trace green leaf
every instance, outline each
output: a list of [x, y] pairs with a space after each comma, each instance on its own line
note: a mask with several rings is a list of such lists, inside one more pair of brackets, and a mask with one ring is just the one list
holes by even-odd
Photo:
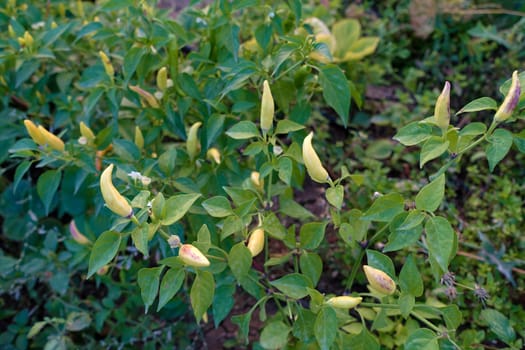
[[353, 209], [348, 212], [348, 223], [342, 223], [339, 230], [339, 234], [341, 237], [347, 244], [352, 245], [356, 242], [360, 242], [365, 238], [370, 222], [362, 219], [362, 212], [356, 209]]
[[238, 315], [234, 315], [232, 318], [232, 323], [237, 325], [239, 328], [239, 338], [246, 344], [248, 344], [248, 338], [250, 321], [251, 319], [253, 310], [245, 314]]
[[16, 75], [15, 89], [19, 88], [23, 83], [33, 75], [40, 66], [40, 61], [36, 59], [30, 59], [24, 61], [17, 70]]
[[350, 93], [350, 87], [344, 74], [338, 66], [334, 65], [327, 65], [319, 68], [319, 82], [323, 91], [323, 96], [328, 105], [336, 111], [340, 118], [345, 128], [347, 127], [350, 107], [350, 102], [351, 98]]
[[346, 349], [359, 350], [380, 350], [379, 344], [375, 337], [365, 328], [362, 328], [362, 331], [357, 335], [352, 337], [346, 338], [349, 340], [345, 341]]
[[361, 27], [359, 21], [355, 19], [345, 19], [337, 22], [333, 25], [332, 32], [335, 39], [336, 45], [334, 56], [339, 58], [343, 58], [346, 53], [350, 50], [352, 46], [359, 38], [361, 34]]
[[316, 249], [324, 238], [327, 222], [313, 222], [302, 225], [300, 231], [300, 237], [301, 247], [304, 249]]
[[506, 155], [509, 151], [512, 145], [513, 139], [512, 133], [504, 129], [498, 129], [488, 138], [489, 144], [486, 149], [486, 154], [489, 165], [490, 171], [492, 172], [496, 166]]
[[337, 209], [341, 209], [343, 203], [344, 195], [344, 190], [343, 186], [339, 185], [338, 185], [334, 187], [329, 187], [326, 191], [326, 198], [330, 204], [337, 208]]
[[348, 51], [343, 55], [342, 61], [353, 60], [359, 60], [371, 54], [375, 51], [380, 40], [378, 37], [362, 37], [353, 43]]
[[245, 245], [243, 241], [233, 246], [228, 255], [228, 263], [233, 274], [239, 282], [243, 277], [247, 276], [252, 264], [252, 256], [250, 251]]
[[428, 139], [432, 136], [432, 128], [429, 124], [417, 122], [413, 122], [403, 127], [397, 132], [393, 138], [395, 140], [406, 146], [416, 145]]
[[403, 318], [407, 319], [412, 311], [414, 307], [415, 303], [415, 299], [414, 295], [405, 293], [401, 293], [401, 294], [398, 300], [398, 306], [399, 304], [401, 314]]
[[423, 145], [421, 149], [420, 158], [420, 168], [422, 168], [427, 162], [436, 158], [440, 156], [447, 151], [449, 145], [449, 141], [445, 141], [440, 137], [435, 136], [428, 139]]
[[297, 123], [287, 119], [283, 119], [285, 120], [280, 120], [277, 124], [277, 126], [274, 133], [277, 134], [288, 134], [288, 133], [304, 129], [305, 127], [304, 125]]
[[149, 230], [149, 226], [145, 224], [146, 225], [136, 227], [132, 232], [131, 234], [132, 240], [135, 246], [144, 256], [146, 259], [149, 255], [148, 246]]
[[314, 287], [317, 285], [321, 276], [323, 268], [322, 258], [316, 253], [310, 253], [305, 251], [300, 255], [299, 265], [302, 273], [306, 276], [310, 278]]
[[417, 209], [424, 211], [433, 212], [437, 210], [442, 201], [444, 197], [445, 185], [445, 174], [441, 174], [441, 175], [428, 184], [424, 186], [416, 196], [415, 201]]
[[335, 312], [333, 308], [329, 307], [323, 307], [317, 315], [314, 327], [314, 331], [315, 337], [318, 343], [321, 350], [329, 350], [334, 342], [336, 338], [337, 334], [337, 317]]
[[177, 157], [177, 151], [174, 147], [170, 149], [161, 154], [158, 160], [158, 165], [161, 171], [166, 175], [170, 175], [174, 172], [175, 168], [175, 165]]
[[38, 334], [39, 334], [43, 327], [47, 325], [49, 323], [46, 321], [41, 321], [34, 323], [27, 334], [27, 337], [28, 339], [32, 338]]
[[61, 180], [61, 171], [57, 170], [48, 170], [39, 177], [37, 183], [37, 192], [44, 205], [46, 215], [48, 215], [53, 199], [58, 188]]
[[24, 175], [29, 169], [31, 165], [31, 162], [26, 160], [26, 161], [21, 162], [17, 167], [15, 173], [13, 184], [13, 192], [15, 192], [15, 194], [19, 183]]
[[297, 311], [297, 318], [294, 323], [292, 332], [294, 336], [300, 340], [304, 343], [308, 343], [314, 340], [314, 328], [316, 316], [313, 312], [307, 309], [299, 308]]
[[280, 157], [278, 161], [278, 175], [281, 180], [288, 185], [290, 185], [292, 176], [293, 169], [293, 165], [292, 161], [289, 157], [283, 156], [285, 157]]
[[220, 196], [216, 196], [202, 202], [202, 205], [209, 215], [220, 218], [229, 216], [233, 214], [233, 212], [230, 203], [226, 197]]
[[121, 236], [119, 233], [112, 231], [106, 231], [100, 235], [95, 242], [92, 249], [89, 262], [89, 265], [87, 278], [91, 277], [95, 273], [101, 268], [108, 263], [114, 258], [117, 253], [119, 246], [121, 242]]
[[448, 265], [455, 250], [455, 233], [447, 219], [437, 216], [435, 217], [430, 217], [425, 226], [427, 240], [427, 244], [430, 257], [435, 259], [442, 270], [444, 272], [448, 271]]
[[124, 57], [123, 64], [123, 72], [126, 80], [125, 81], [127, 85], [127, 83], [135, 72], [141, 61], [143, 56], [146, 54], [147, 50], [143, 47], [131, 47], [126, 53]]
[[407, 293], [412, 295], [418, 297], [422, 295], [424, 290], [423, 281], [414, 259], [412, 255], [409, 255], [406, 259], [400, 272], [399, 277], [399, 285], [403, 293]]
[[295, 299], [300, 299], [304, 297], [308, 294], [307, 288], [313, 288], [310, 278], [298, 273], [292, 273], [285, 276], [279, 279], [270, 282], [270, 284], [286, 295], [288, 297]]
[[519, 152], [524, 153], [525, 153], [525, 129], [518, 134], [514, 134], [514, 140], [513, 138], [514, 143], [519, 151]]
[[197, 275], [195, 279], [191, 288], [190, 295], [191, 304], [193, 309], [195, 318], [198, 323], [204, 314], [211, 305], [213, 301], [215, 286], [213, 275], [207, 271], [198, 270]]
[[193, 204], [201, 195], [196, 193], [192, 194], [188, 194], [176, 195], [169, 198], [165, 203], [166, 212], [165, 219], [161, 220], [161, 224], [167, 226], [172, 224], [176, 222], [182, 218], [190, 208]]
[[428, 329], [424, 328], [420, 328], [410, 334], [405, 343], [404, 350], [439, 350], [439, 345], [437, 339], [438, 338], [435, 333]]
[[374, 250], [366, 249], [367, 260], [367, 264], [386, 273], [388, 275], [393, 279], [397, 278], [396, 277], [394, 265], [391, 259], [386, 255]]
[[263, 221], [263, 227], [266, 232], [271, 236], [277, 239], [283, 240], [286, 236], [286, 230], [282, 224], [281, 223], [278, 217], [272, 212], [265, 217]]
[[149, 308], [153, 303], [158, 293], [160, 280], [160, 276], [164, 267], [162, 265], [161, 267], [149, 268], [143, 268], [138, 271], [138, 276], [137, 281], [139, 286], [141, 290], [141, 296], [143, 301], [145, 305], [145, 313], [147, 313]]
[[392, 220], [395, 216], [404, 211], [404, 199], [400, 194], [396, 193], [391, 193], [379, 197], [375, 200], [371, 206], [366, 212], [362, 218], [362, 219], [372, 221], [384, 222], [388, 222]]
[[498, 106], [497, 102], [493, 99], [488, 97], [482, 97], [472, 101], [466, 105], [459, 111], [455, 114], [458, 115], [467, 112], [475, 112], [485, 110], [497, 110]]
[[452, 304], [439, 309], [441, 311], [447, 327], [447, 329], [451, 330], [455, 330], [456, 329], [461, 325], [462, 319], [462, 314], [457, 305]]
[[413, 223], [418, 218], [410, 219], [409, 220], [409, 216], [414, 216], [414, 211], [408, 214], [406, 212], [399, 215], [394, 218], [389, 225], [389, 229], [391, 233], [388, 238], [388, 242], [384, 248], [382, 252], [389, 252], [399, 250], [412, 245], [417, 242], [421, 235], [423, 228], [421, 223], [411, 228], [403, 229], [402, 227], [406, 224], [411, 227]]
[[250, 121], [241, 121], [231, 127], [225, 134], [232, 138], [241, 140], [243, 139], [247, 139], [260, 136], [258, 127], [252, 122]]
[[486, 125], [482, 123], [478, 122], [474, 122], [468, 124], [463, 128], [459, 131], [459, 136], [475, 136], [483, 134], [487, 129]]
[[234, 282], [230, 284], [221, 285], [216, 288], [212, 308], [213, 317], [215, 328], [217, 328], [230, 312], [234, 306], [235, 300], [234, 295], [236, 287], [235, 288]]
[[113, 142], [113, 149], [116, 154], [121, 158], [127, 161], [132, 162], [136, 160], [141, 158], [141, 154], [139, 148], [135, 144], [135, 143], [129, 140], [124, 140], [115, 139]]
[[288, 340], [288, 335], [291, 329], [286, 324], [279, 320], [268, 323], [264, 328], [260, 336], [259, 342], [261, 346], [265, 349], [281, 349], [286, 345]]
[[170, 268], [165, 274], [162, 279], [159, 292], [159, 299], [157, 308], [157, 312], [161, 310], [173, 297], [177, 293], [181, 287], [185, 277], [185, 273], [184, 269], [176, 269]]
[[498, 311], [493, 309], [484, 309], [481, 313], [481, 318], [488, 324], [491, 331], [500, 339], [506, 343], [510, 345], [516, 338], [516, 334], [508, 318]]
[[400, 225], [395, 227], [395, 230], [399, 230], [404, 231], [412, 229], [420, 225], [426, 217], [426, 215], [420, 211], [418, 210], [413, 210], [408, 213], [405, 218], [401, 223]]
[[74, 312], [76, 311], [69, 313], [66, 320], [66, 329], [69, 331], [80, 331], [86, 328], [91, 324], [92, 320], [89, 314], [85, 312]]

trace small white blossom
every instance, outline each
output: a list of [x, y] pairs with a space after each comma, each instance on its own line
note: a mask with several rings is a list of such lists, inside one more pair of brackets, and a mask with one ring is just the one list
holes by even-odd
[[84, 136], [82, 136], [78, 138], [78, 143], [82, 145], [86, 145], [88, 142], [87, 138]]
[[146, 176], [142, 176], [140, 180], [141, 180], [141, 182], [144, 186], [148, 186], [151, 182], [152, 181], [151, 178], [150, 178]]
[[274, 155], [279, 156], [283, 151], [282, 147], [278, 146], [274, 146], [273, 151]]
[[140, 173], [140, 172], [133, 171], [127, 174], [131, 179], [136, 180], [141, 180], [142, 176]]
[[180, 238], [176, 235], [171, 235], [168, 239], [167, 241], [170, 247], [172, 248], [176, 248], [180, 246]]

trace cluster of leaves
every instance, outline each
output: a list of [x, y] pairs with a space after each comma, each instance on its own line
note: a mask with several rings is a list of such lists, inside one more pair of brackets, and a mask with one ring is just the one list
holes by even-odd
[[[0, 58], [4, 143], [2, 159], [6, 175], [2, 191], [3, 234], [0, 249], [2, 302], [23, 300], [23, 308], [3, 310], [0, 319], [11, 322], [9, 329], [0, 335], [0, 343], [26, 349], [28, 342], [51, 348], [134, 345], [172, 347], [173, 338], [181, 348], [195, 341], [187, 336], [211, 315], [215, 328], [228, 321], [237, 324], [239, 343], [252, 341], [267, 349], [313, 347], [324, 349], [358, 347], [375, 349], [403, 345], [408, 349], [452, 347], [484, 340], [478, 336], [455, 335], [462, 322], [461, 309], [453, 303], [446, 304], [429, 295], [446, 272], [458, 248], [458, 238], [447, 216], [440, 213], [450, 168], [479, 144], [486, 144], [486, 157], [492, 171], [514, 144], [523, 153], [524, 137], [493, 124], [470, 123], [460, 128], [437, 128], [435, 116], [401, 128], [394, 139], [407, 146], [421, 144], [420, 165], [446, 157], [450, 159], [428, 183], [421, 177], [412, 196], [399, 189], [362, 200], [357, 208], [348, 209], [346, 192], [365, 183], [363, 174], [350, 173], [344, 165], [324, 193], [330, 206], [326, 218], [317, 217], [295, 198], [306, 182], [303, 139], [312, 125], [326, 131], [320, 111], [326, 109], [345, 127], [349, 124], [350, 100], [362, 105], [362, 93], [340, 67], [364, 58], [375, 51], [379, 38], [363, 35], [357, 20], [336, 21], [327, 25], [319, 19], [328, 9], [304, 6], [298, 0], [265, 6], [256, 1], [217, 1], [204, 8], [189, 8], [175, 20], [144, 1], [111, 0], [95, 4], [78, 1], [71, 8], [60, 2], [24, 4], [8, 1], [0, 25], [6, 28]], [[335, 255], [321, 254], [331, 233], [355, 253], [346, 283], [326, 288], [322, 280]], [[133, 217], [117, 217], [100, 190], [100, 172], [110, 164], [118, 166], [116, 188], [133, 209]], [[503, 342], [518, 349], [522, 343], [506, 316], [492, 307], [481, 312], [488, 330]], [[63, 149], [27, 136], [22, 121], [29, 118], [65, 140]], [[368, 266], [382, 271], [399, 289], [388, 293], [367, 286], [362, 268], [366, 256]], [[261, 101], [263, 81], [267, 79], [277, 108], [267, 129], [258, 119], [268, 105]], [[333, 295], [349, 294], [364, 301], [350, 312], [330, 304]], [[464, 106], [462, 113], [497, 109], [500, 102], [484, 97]], [[192, 264], [177, 243], [192, 244], [210, 264]], [[264, 254], [256, 255], [247, 244], [256, 229], [264, 229]], [[257, 315], [262, 327], [259, 338], [249, 339], [250, 325]], [[253, 302], [232, 317], [235, 302], [247, 295]], [[513, 120], [523, 118], [523, 93]], [[507, 95], [510, 81], [501, 87]], [[397, 274], [395, 262], [402, 264]]]

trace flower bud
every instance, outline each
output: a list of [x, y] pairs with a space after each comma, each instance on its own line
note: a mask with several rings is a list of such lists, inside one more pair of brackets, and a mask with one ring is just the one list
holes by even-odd
[[86, 139], [90, 144], [94, 142], [95, 138], [95, 134], [93, 132], [84, 122], [80, 122], [80, 132], [82, 136], [86, 138]]
[[107, 265], [105, 265], [99, 269], [96, 273], [101, 276], [106, 275], [109, 270], [109, 265], [105, 264]]
[[137, 125], [135, 128], [134, 142], [135, 144], [139, 149], [140, 150], [142, 150], [144, 146], [144, 138], [140, 128]]
[[252, 257], [254, 257], [261, 253], [264, 247], [265, 239], [265, 234], [263, 228], [256, 228], [251, 234], [248, 241], [247, 247], [250, 251], [252, 255]]
[[109, 76], [111, 80], [113, 80], [114, 74], [114, 69], [109, 58], [103, 51], [99, 51], [99, 56], [101, 59], [105, 70], [107, 75]]
[[436, 123], [442, 130], [444, 135], [446, 134], [450, 121], [450, 84], [447, 80], [443, 89], [441, 93], [436, 102], [434, 113], [434, 118]]
[[167, 80], [168, 80], [167, 75], [167, 69], [166, 67], [162, 67], [158, 72], [157, 74], [156, 81], [158, 89], [164, 92], [167, 88], [168, 87]]
[[45, 143], [51, 147], [52, 149], [63, 152], [65, 147], [64, 143], [60, 138], [53, 134], [43, 127], [44, 126], [38, 125], [38, 129], [43, 136], [45, 140]]
[[207, 159], [209, 160], [213, 160], [216, 164], [220, 164], [221, 162], [221, 155], [217, 148], [210, 148], [207, 152]]
[[100, 186], [103, 197], [107, 207], [116, 214], [124, 217], [129, 218], [133, 215], [133, 211], [130, 205], [126, 199], [121, 195], [113, 185], [112, 178], [113, 164], [110, 164], [103, 172], [100, 178]]
[[27, 31], [25, 31], [24, 36], [23, 38], [26, 46], [28, 47], [32, 47], [34, 43], [34, 40], [31, 34]]
[[74, 220], [73, 219], [70, 223], [69, 227], [70, 233], [73, 239], [78, 243], [82, 245], [86, 245], [91, 244], [91, 241], [79, 231]]
[[312, 145], [313, 132], [310, 132], [303, 142], [302, 148], [303, 156], [303, 160], [308, 173], [313, 180], [319, 183], [324, 183], [328, 182], [329, 178], [328, 172], [326, 170], [323, 166], [316, 152]]
[[272, 129], [274, 114], [274, 102], [272, 94], [267, 79], [263, 83], [263, 90], [261, 106], [260, 121], [261, 128], [264, 134], [266, 134], [268, 130]]
[[167, 239], [168, 245], [169, 243], [170, 248], [176, 248], [180, 246], [180, 240], [179, 236], [175, 235], [169, 235], [171, 236]]
[[329, 299], [326, 303], [327, 304], [331, 306], [336, 308], [347, 309], [353, 308], [360, 304], [362, 300], [362, 297], [342, 296], [337, 296]]
[[30, 120], [25, 118], [24, 123], [24, 124], [29, 135], [33, 140], [36, 143], [41, 146], [46, 144], [46, 140], [44, 136], [40, 131], [36, 125]]
[[521, 88], [517, 70], [513, 72], [512, 78], [512, 82], [508, 92], [503, 102], [497, 111], [494, 117], [494, 120], [497, 124], [506, 120], [511, 116], [515, 109], [519, 101], [520, 96], [521, 92]]
[[194, 246], [190, 244], [181, 244], [179, 251], [179, 257], [186, 265], [196, 267], [205, 267], [210, 265], [209, 261], [199, 249]]
[[155, 108], [159, 108], [159, 104], [157, 99], [150, 93], [137, 86], [133, 86], [131, 85], [128, 87], [133, 91], [140, 95], [146, 102], [149, 106]]
[[382, 271], [378, 269], [372, 267], [368, 265], [364, 265], [363, 268], [368, 281], [371, 287], [376, 291], [383, 294], [390, 295], [394, 293], [396, 289], [396, 285], [392, 278]]
[[188, 138], [187, 136], [186, 146], [187, 152], [191, 160], [194, 160], [200, 151], [200, 142], [197, 136], [198, 129], [199, 129], [202, 124], [201, 122], [195, 122], [190, 128], [188, 132]]

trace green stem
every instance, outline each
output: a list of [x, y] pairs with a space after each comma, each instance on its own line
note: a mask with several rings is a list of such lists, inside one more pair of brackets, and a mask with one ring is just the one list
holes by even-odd
[[161, 229], [158, 230], [158, 231], [162, 237], [166, 239], [167, 241], [170, 237], [170, 235], [163, 230]]
[[410, 314], [415, 318], [417, 319], [433, 330], [439, 334], [443, 333], [441, 332], [443, 331], [425, 318], [418, 314], [417, 312], [413, 311]]

